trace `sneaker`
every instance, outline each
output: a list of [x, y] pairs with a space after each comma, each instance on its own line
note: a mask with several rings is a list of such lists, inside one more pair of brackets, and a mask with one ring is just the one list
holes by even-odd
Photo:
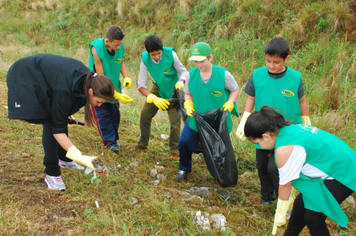
[[44, 181], [47, 185], [49, 189], [64, 191], [66, 188], [64, 183], [61, 177], [61, 175], [59, 176], [52, 176], [46, 175]]
[[84, 167], [78, 164], [74, 161], [67, 162], [60, 160], [59, 159], [59, 163], [58, 163], [61, 168], [66, 168], [74, 170], [84, 170]]
[[187, 179], [187, 171], [179, 170], [180, 171], [176, 174], [176, 178], [178, 179], [185, 180]]
[[147, 146], [137, 145], [135, 147], [129, 150], [129, 152], [133, 152], [139, 150], [146, 150], [147, 148]]
[[265, 200], [262, 199], [262, 201], [261, 205], [263, 206], [267, 206], [271, 204], [271, 201]]
[[120, 149], [122, 149], [125, 147], [117, 144], [113, 144], [109, 146], [106, 147], [112, 152], [117, 153], [118, 153]]

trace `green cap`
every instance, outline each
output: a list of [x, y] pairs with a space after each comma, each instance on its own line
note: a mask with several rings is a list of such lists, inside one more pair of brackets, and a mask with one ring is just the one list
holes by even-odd
[[204, 61], [206, 58], [207, 57], [211, 55], [211, 50], [210, 45], [204, 42], [199, 42], [195, 44], [192, 49], [192, 56], [187, 60], [196, 61]]

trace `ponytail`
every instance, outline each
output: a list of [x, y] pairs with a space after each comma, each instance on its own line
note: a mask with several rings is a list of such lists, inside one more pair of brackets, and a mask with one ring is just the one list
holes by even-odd
[[91, 107], [91, 105], [89, 102], [89, 96], [88, 92], [90, 88], [93, 90], [93, 96], [99, 97], [104, 99], [107, 100], [114, 100], [114, 86], [110, 78], [104, 75], [98, 75], [95, 73], [91, 71], [90, 70], [87, 74], [84, 87], [86, 98], [87, 100], [85, 106], [85, 123], [89, 126], [94, 126], [95, 122]]
[[269, 132], [277, 134], [282, 127], [287, 126], [291, 124], [291, 122], [285, 120], [281, 113], [278, 112], [272, 108], [268, 106], [262, 106], [260, 110], [252, 113], [248, 118], [245, 125], [244, 130], [246, 137], [254, 139], [261, 138], [264, 133]]

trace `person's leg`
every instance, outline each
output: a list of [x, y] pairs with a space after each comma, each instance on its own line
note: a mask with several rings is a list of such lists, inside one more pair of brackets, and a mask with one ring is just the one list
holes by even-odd
[[108, 103], [103, 103], [100, 107], [98, 106], [92, 106], [92, 108], [95, 120], [96, 121], [98, 130], [101, 137], [105, 146], [107, 147], [111, 145], [116, 144], [116, 139], [115, 133], [118, 131], [114, 129], [112, 125], [111, 114], [111, 108], [112, 104]]
[[[310, 210], [306, 210], [306, 213], [304, 214], [304, 218], [308, 228], [312, 236], [317, 235], [330, 235], [325, 221], [327, 217], [323, 213], [315, 212]], [[333, 180], [324, 180], [325, 185], [332, 194], [338, 203], [341, 204], [349, 195], [353, 193], [353, 191], [347, 187], [336, 180], [335, 179]]]
[[44, 151], [44, 159], [43, 163], [45, 167], [45, 172], [47, 175], [54, 176], [60, 176], [61, 174], [60, 168], [58, 164], [58, 160], [59, 160], [57, 155], [58, 151], [57, 152], [59, 144], [58, 143], [54, 137], [52, 131], [52, 125], [49, 123], [43, 124], [42, 142]]
[[292, 212], [289, 220], [287, 228], [284, 234], [284, 236], [298, 236], [299, 234], [303, 229], [306, 225], [304, 218], [304, 216], [306, 209], [304, 208], [304, 204], [302, 196], [302, 194], [298, 194], [294, 201], [293, 206]]
[[268, 155], [268, 159], [267, 170], [269, 174], [271, 183], [270, 196], [269, 195], [270, 200], [274, 200], [277, 199], [278, 195], [279, 185], [279, 174], [278, 169], [275, 162], [274, 157], [274, 152], [272, 149]]
[[169, 139], [170, 153], [178, 154], [178, 141], [180, 137], [180, 130], [181, 122], [181, 118], [176, 110], [176, 108], [173, 108], [168, 110], [168, 114], [170, 123], [170, 135]]
[[120, 124], [121, 117], [120, 108], [120, 103], [116, 103], [111, 105], [111, 116], [112, 124], [115, 135], [115, 142], [116, 144], [118, 139], [119, 141], [119, 136], [118, 132]]
[[192, 154], [196, 146], [198, 145], [199, 141], [199, 133], [193, 130], [188, 126], [188, 122], [185, 123], [185, 124], [178, 143], [179, 153], [180, 158], [179, 169], [187, 172], [191, 172], [192, 168]]
[[[66, 157], [66, 155], [67, 151], [62, 148], [57, 141], [57, 157], [62, 161], [67, 162], [71, 162], [72, 160]], [[68, 136], [68, 125], [66, 128], [65, 134]]]
[[[157, 114], [158, 110], [158, 108], [153, 104], [155, 103], [148, 103], [146, 101], [141, 111], [140, 124], [140, 129], [141, 133], [140, 138], [137, 144], [141, 146], [143, 146], [147, 147], [149, 142], [151, 127], [152, 120], [155, 115]], [[150, 92], [151, 93], [156, 94], [154, 95], [159, 96], [158, 91], [158, 86], [154, 83], [153, 82], [152, 88]]]
[[268, 202], [272, 200], [271, 197], [273, 195], [273, 191], [272, 182], [270, 176], [270, 172], [269, 174], [267, 166], [268, 168], [269, 157], [270, 151], [268, 150], [256, 149], [256, 166], [258, 171], [258, 175], [260, 180], [261, 188], [261, 196], [263, 201]]

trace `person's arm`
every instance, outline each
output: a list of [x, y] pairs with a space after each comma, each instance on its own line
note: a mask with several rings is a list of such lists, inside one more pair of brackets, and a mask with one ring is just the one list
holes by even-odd
[[309, 116], [309, 112], [308, 107], [306, 100], [305, 95], [299, 99], [300, 108], [301, 112], [301, 116]]
[[177, 72], [179, 80], [180, 81], [184, 83], [189, 76], [189, 72], [187, 70], [181, 62], [178, 57], [176, 53], [172, 49], [173, 60], [174, 58], [174, 63], [173, 65]]
[[138, 90], [141, 94], [142, 95], [147, 97], [150, 93], [147, 87], [148, 71], [148, 69], [145, 64], [144, 64], [141, 59], [140, 68], [138, 81], [138, 85], [137, 83]]
[[92, 53], [94, 59], [94, 63], [95, 71], [98, 75], [105, 75], [104, 72], [103, 65], [101, 60], [98, 56], [96, 52], [94, 45], [91, 49], [91, 53]]
[[245, 105], [245, 107], [244, 111], [247, 112], [251, 113], [254, 107], [255, 103], [255, 97], [248, 95]]
[[65, 133], [56, 133], [58, 134], [53, 134], [54, 137], [59, 144], [64, 150], [68, 151], [69, 148], [73, 146], [73, 144]]
[[[286, 145], [277, 148], [275, 154], [276, 161], [278, 168], [279, 169], [283, 167], [290, 157], [293, 151], [294, 145]], [[289, 198], [292, 185], [292, 183], [290, 180], [288, 183], [279, 186], [279, 199], [284, 200], [288, 200]]]
[[122, 60], [121, 67], [121, 74], [122, 74], [124, 78], [129, 77], [127, 75], [127, 71], [126, 66], [124, 60]]

